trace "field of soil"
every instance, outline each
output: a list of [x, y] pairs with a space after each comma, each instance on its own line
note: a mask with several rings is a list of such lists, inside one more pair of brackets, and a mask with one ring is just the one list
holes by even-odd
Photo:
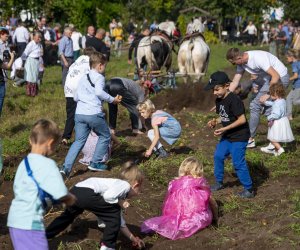
[[[187, 156], [194, 155], [204, 162], [206, 176], [210, 183], [214, 183], [213, 172], [213, 154], [218, 138], [214, 137], [212, 131], [206, 127], [207, 120], [215, 115], [209, 111], [214, 106], [214, 96], [210, 93], [204, 92], [199, 84], [180, 86], [177, 90], [166, 91], [153, 98], [154, 102], [158, 109], [163, 109], [173, 114], [180, 122], [183, 128], [182, 139], [172, 147], [166, 147], [172, 153], [169, 158], [164, 160], [154, 159], [147, 160], [143, 158], [143, 153], [149, 144], [146, 135], [132, 136], [130, 132], [130, 122], [127, 114], [123, 111], [119, 118], [119, 124], [117, 135], [120, 140], [120, 144], [112, 154], [112, 159], [108, 164], [111, 170], [99, 173], [88, 171], [86, 167], [77, 162], [73, 168], [72, 177], [65, 183], [69, 187], [80, 181], [92, 176], [111, 177], [117, 177], [122, 163], [130, 159], [137, 160], [146, 173], [146, 181], [141, 195], [131, 201], [131, 205], [125, 216], [128, 226], [133, 232], [144, 240], [146, 244], [146, 249], [160, 250], [167, 249], [258, 249], [300, 249], [300, 239], [299, 212], [300, 206], [299, 155], [299, 148], [296, 143], [289, 147], [290, 151], [279, 160], [271, 156], [261, 155], [259, 148], [248, 150], [247, 157], [256, 192], [255, 198], [246, 200], [239, 199], [234, 194], [243, 189], [235, 175], [229, 159], [227, 162], [225, 178], [226, 188], [213, 194], [219, 205], [220, 218], [218, 225], [214, 224], [187, 239], [172, 241], [156, 235], [145, 235], [140, 233], [139, 227], [145, 219], [159, 215], [166, 191], [168, 182], [177, 175], [178, 168], [182, 160]], [[98, 228], [95, 216], [87, 211], [81, 216], [65, 231], [57, 237], [49, 241], [50, 249], [97, 249], [102, 233]], [[13, 196], [13, 182], [5, 180], [1, 183], [0, 216], [0, 250], [12, 249], [6, 224], [7, 213]], [[259, 146], [266, 145], [267, 122], [263, 122], [259, 129], [257, 142]], [[60, 145], [53, 157], [58, 163], [62, 163], [69, 147]], [[131, 243], [120, 234], [117, 249], [132, 249]], [[24, 155], [7, 158], [4, 166], [17, 166]], [[51, 210], [45, 217], [45, 223], [49, 224], [60, 212], [60, 207]], [[295, 125], [295, 134], [299, 133], [300, 125]]]

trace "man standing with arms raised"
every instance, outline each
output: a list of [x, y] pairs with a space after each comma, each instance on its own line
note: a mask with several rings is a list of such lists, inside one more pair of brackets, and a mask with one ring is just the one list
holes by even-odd
[[[257, 93], [255, 97], [250, 104], [250, 118], [249, 122], [250, 132], [250, 137], [247, 148], [251, 148], [255, 147], [255, 142], [254, 137], [256, 136], [256, 132], [260, 119], [260, 115], [263, 111], [265, 115], [269, 114], [270, 110], [262, 104], [265, 101], [271, 96], [268, 94], [270, 85], [280, 82], [285, 86], [288, 86], [289, 81], [289, 77], [287, 69], [281, 61], [276, 57], [270, 53], [265, 51], [257, 50], [243, 52], [236, 48], [230, 48], [227, 53], [226, 57], [228, 61], [237, 66], [237, 70], [235, 75], [230, 86], [230, 91], [234, 91], [238, 86], [241, 79], [245, 71], [251, 74], [256, 75], [264, 79], [262, 86], [258, 86]], [[263, 148], [268, 152], [274, 150], [273, 145], [268, 146]]]

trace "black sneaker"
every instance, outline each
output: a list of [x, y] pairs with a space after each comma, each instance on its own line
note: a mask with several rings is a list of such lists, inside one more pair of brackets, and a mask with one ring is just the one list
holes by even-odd
[[254, 196], [254, 192], [251, 190], [244, 189], [242, 192], [238, 193], [238, 196], [241, 198], [253, 198]]
[[211, 186], [210, 189], [212, 192], [217, 191], [223, 189], [224, 189], [224, 187], [223, 183], [217, 182], [217, 183]]
[[157, 150], [159, 154], [158, 157], [159, 158], [165, 158], [169, 156], [169, 155], [166, 150], [162, 147], [161, 147]]

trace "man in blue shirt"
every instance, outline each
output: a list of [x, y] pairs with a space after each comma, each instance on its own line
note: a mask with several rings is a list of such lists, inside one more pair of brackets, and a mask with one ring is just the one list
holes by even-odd
[[62, 71], [62, 85], [64, 86], [69, 67], [73, 62], [73, 43], [71, 38], [72, 32], [71, 28], [68, 27], [64, 29], [64, 35], [62, 38], [59, 42], [59, 55], [61, 59]]

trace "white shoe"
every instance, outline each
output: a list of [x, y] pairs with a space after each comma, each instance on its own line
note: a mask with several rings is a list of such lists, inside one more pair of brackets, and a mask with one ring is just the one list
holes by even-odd
[[272, 154], [274, 154], [275, 153], [275, 149], [270, 149], [267, 147], [262, 147], [260, 150], [265, 153]]
[[101, 228], [105, 228], [106, 226], [106, 225], [102, 219], [98, 217], [97, 216], [98, 227]]
[[251, 140], [248, 141], [247, 148], [255, 148], [256, 147], [254, 138], [253, 140], [249, 141]]
[[285, 152], [285, 150], [281, 147], [280, 149], [276, 151], [276, 149], [274, 153], [275, 156], [279, 156]]
[[101, 250], [116, 250], [114, 248], [110, 248], [105, 246], [106, 245], [102, 245], [100, 249]]

